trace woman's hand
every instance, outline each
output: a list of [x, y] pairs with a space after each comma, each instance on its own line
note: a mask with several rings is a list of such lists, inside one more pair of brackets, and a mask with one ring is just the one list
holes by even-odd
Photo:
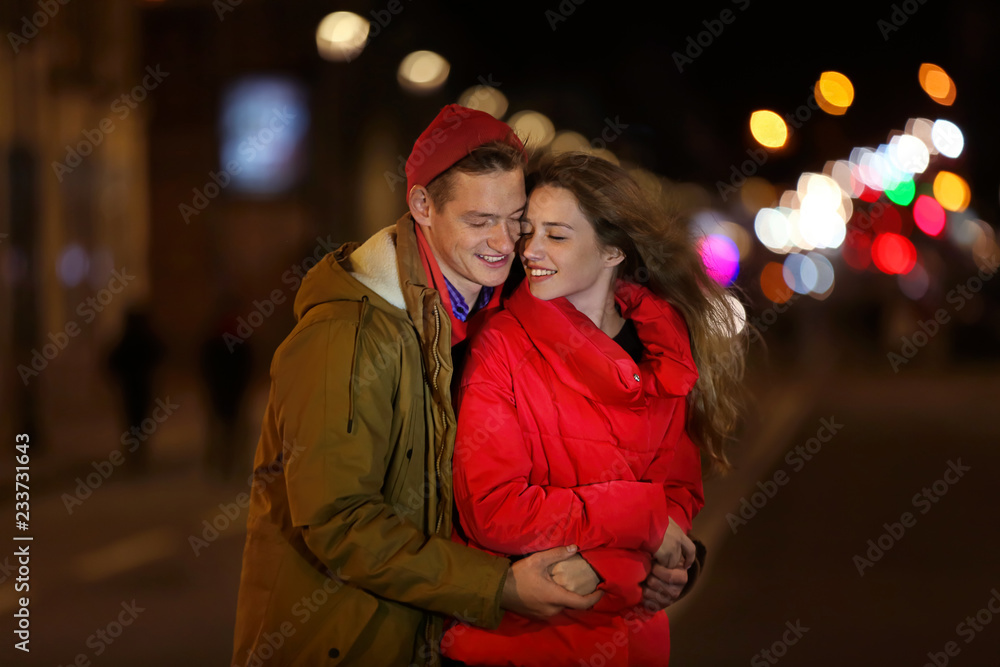
[[589, 595], [595, 591], [600, 582], [598, 575], [583, 557], [578, 554], [556, 563], [549, 568], [553, 581], [567, 590], [580, 595]]
[[667, 568], [680, 568], [687, 569], [695, 562], [695, 545], [684, 533], [678, 524], [671, 518], [660, 547], [653, 555], [658, 562]]
[[574, 546], [558, 547], [535, 553], [512, 564], [505, 580], [501, 604], [501, 608], [535, 619], [544, 620], [560, 613], [565, 609], [585, 610], [592, 607], [603, 597], [603, 590], [584, 596], [579, 595], [565, 589], [553, 581], [551, 570], [563, 561], [579, 557]]
[[643, 598], [647, 608], [664, 609], [676, 601], [680, 596], [688, 580], [688, 570], [682, 567], [669, 569], [654, 561], [651, 573], [643, 585]]

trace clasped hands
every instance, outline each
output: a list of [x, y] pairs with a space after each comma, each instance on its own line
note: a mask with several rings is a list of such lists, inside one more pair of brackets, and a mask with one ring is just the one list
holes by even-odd
[[[596, 588], [600, 583], [600, 578], [587, 561], [578, 554], [575, 546], [559, 547], [536, 553], [514, 563], [508, 573], [503, 592], [502, 607], [523, 615], [544, 619], [559, 613], [565, 608], [590, 609], [604, 593]], [[664, 609], [678, 599], [688, 579], [687, 569], [695, 562], [695, 545], [675, 521], [671, 519], [660, 546], [653, 555], [654, 559], [652, 570], [643, 585], [643, 601], [648, 608]]]

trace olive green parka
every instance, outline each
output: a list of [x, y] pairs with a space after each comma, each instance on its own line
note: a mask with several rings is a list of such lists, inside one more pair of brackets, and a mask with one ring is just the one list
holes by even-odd
[[495, 628], [501, 619], [500, 598], [509, 561], [451, 542], [453, 503], [451, 469], [456, 424], [450, 393], [452, 371], [450, 318], [437, 291], [430, 287], [419, 255], [413, 220], [408, 214], [361, 245], [349, 243], [329, 254], [308, 272], [295, 299], [296, 326], [272, 357], [270, 393], [255, 460], [234, 638], [233, 665], [436, 665], [444, 616], [455, 616], [473, 625]]

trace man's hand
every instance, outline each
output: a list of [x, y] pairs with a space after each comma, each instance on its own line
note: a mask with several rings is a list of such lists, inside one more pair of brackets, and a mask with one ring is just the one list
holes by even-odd
[[643, 585], [643, 601], [649, 605], [656, 605], [658, 609], [664, 609], [669, 606], [679, 598], [688, 580], [688, 572], [686, 568], [667, 568], [654, 561], [651, 573]]
[[668, 568], [681, 568], [686, 569], [694, 563], [696, 551], [694, 543], [685, 534], [678, 524], [671, 518], [660, 547], [653, 555], [660, 564]]
[[590, 609], [601, 597], [604, 591], [599, 591], [583, 596], [568, 591], [554, 581], [550, 572], [551, 567], [574, 556], [577, 550], [575, 546], [559, 547], [536, 553], [514, 563], [507, 574], [502, 595], [501, 608], [526, 616], [543, 620], [559, 613], [565, 608], [580, 609]]
[[600, 578], [587, 561], [581, 555], [577, 554], [569, 558], [561, 561], [549, 568], [553, 581], [567, 590], [582, 596], [592, 594], [600, 583]]

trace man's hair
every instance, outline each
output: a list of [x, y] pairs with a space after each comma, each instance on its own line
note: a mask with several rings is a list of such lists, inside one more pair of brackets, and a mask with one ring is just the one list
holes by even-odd
[[466, 156], [433, 179], [426, 187], [432, 203], [436, 208], [441, 209], [454, 198], [454, 175], [459, 172], [474, 175], [520, 170], [523, 176], [526, 170], [525, 156], [518, 148], [504, 141], [491, 141], [475, 148]]

